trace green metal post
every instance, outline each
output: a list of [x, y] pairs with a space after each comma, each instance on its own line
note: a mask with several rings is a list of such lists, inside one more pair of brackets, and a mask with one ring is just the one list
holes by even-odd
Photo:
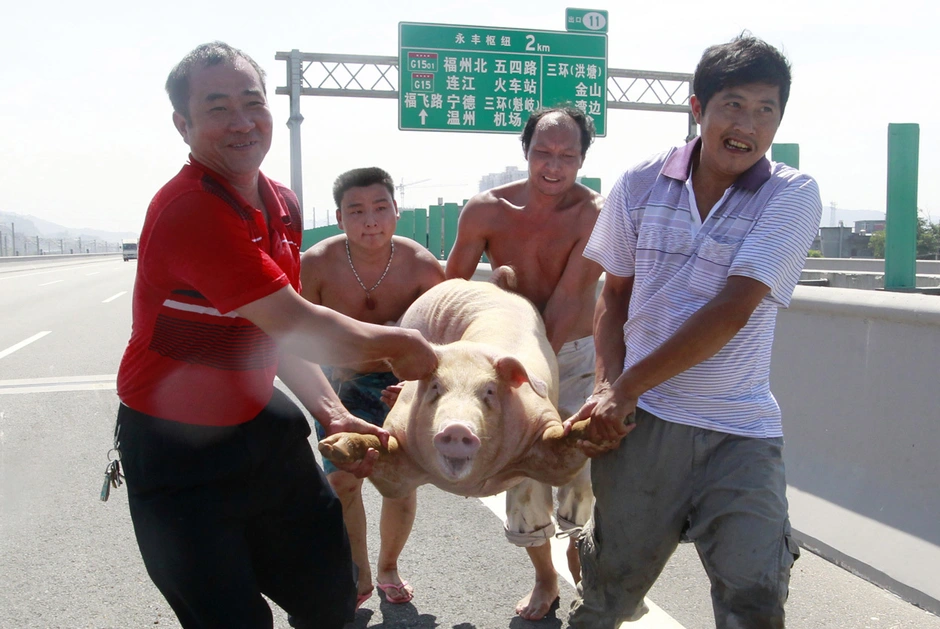
[[433, 255], [439, 260], [443, 259], [442, 236], [443, 231], [442, 228], [443, 206], [437, 205], [429, 206], [428, 237], [428, 248]]
[[580, 182], [581, 184], [599, 194], [601, 193], [601, 179], [594, 177], [581, 177]]
[[795, 169], [799, 169], [799, 144], [777, 143], [773, 143], [771, 150], [771, 161], [783, 163]]
[[414, 237], [416, 241], [424, 247], [428, 248], [428, 219], [427, 210], [423, 208], [418, 208], [414, 210], [415, 218], [414, 231], [415, 235]]
[[444, 259], [447, 258], [455, 243], [456, 239], [457, 229], [460, 207], [455, 203], [446, 203], [444, 207]]
[[913, 289], [916, 285], [917, 194], [919, 145], [919, 124], [888, 124], [888, 158], [885, 248], [885, 272], [884, 283], [885, 289]]
[[395, 234], [411, 239], [414, 239], [415, 231], [415, 212], [412, 210], [402, 210], [395, 230]]

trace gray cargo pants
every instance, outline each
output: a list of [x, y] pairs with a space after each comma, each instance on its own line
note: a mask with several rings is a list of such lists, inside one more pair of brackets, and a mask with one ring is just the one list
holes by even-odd
[[568, 621], [572, 629], [614, 628], [645, 613], [644, 598], [676, 548], [685, 525], [689, 524], [687, 535], [695, 545], [710, 580], [716, 626], [720, 629], [784, 628], [784, 604], [787, 598], [790, 569], [800, 550], [790, 536], [781, 438], [748, 438], [667, 422], [638, 408], [636, 429], [624, 439], [618, 449], [592, 459], [592, 480], [596, 500], [593, 516], [581, 539], [582, 580]]

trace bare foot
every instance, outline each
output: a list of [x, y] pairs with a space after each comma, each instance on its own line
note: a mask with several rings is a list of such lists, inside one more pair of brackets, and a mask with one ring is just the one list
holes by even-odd
[[376, 574], [376, 580], [378, 583], [389, 584], [398, 584], [404, 581], [400, 576], [396, 568], [388, 570], [384, 570], [378, 567]]
[[374, 589], [370, 587], [367, 591], [364, 592], [360, 591], [357, 597], [356, 610], [371, 597], [373, 590]]
[[358, 591], [357, 600], [357, 607], [370, 598], [374, 591], [374, 588], [372, 584], [372, 575], [367, 563], [364, 568], [359, 571], [357, 587]]
[[548, 613], [552, 606], [559, 598], [559, 591], [557, 579], [549, 583], [537, 580], [532, 591], [518, 602], [515, 610], [518, 615], [527, 620], [540, 620]]
[[374, 590], [374, 588], [371, 583], [371, 581], [363, 582], [358, 583], [358, 593], [357, 600], [360, 601], [359, 605], [370, 598]]
[[391, 603], [405, 603], [412, 600], [414, 591], [412, 586], [406, 581], [400, 578], [397, 570], [379, 570], [377, 573], [377, 586], [385, 593], [387, 601]]

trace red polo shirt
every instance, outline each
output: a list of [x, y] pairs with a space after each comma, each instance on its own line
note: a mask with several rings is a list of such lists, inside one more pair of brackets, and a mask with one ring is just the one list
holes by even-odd
[[238, 308], [290, 285], [299, 292], [299, 250], [302, 239], [302, 217], [296, 196], [287, 188], [259, 174], [259, 189], [270, 218], [266, 226], [262, 212], [248, 204], [221, 176], [191, 158], [189, 163], [156, 194], [149, 207], [139, 241], [139, 258], [133, 298], [133, 321], [131, 337], [118, 371], [117, 392], [123, 403], [134, 410], [165, 419], [201, 425], [235, 425], [252, 419], [270, 400], [278, 362], [274, 340], [236, 312]]

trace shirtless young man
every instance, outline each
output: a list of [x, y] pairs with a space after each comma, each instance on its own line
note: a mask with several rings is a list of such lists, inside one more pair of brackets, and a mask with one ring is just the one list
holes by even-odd
[[[431, 253], [412, 240], [393, 235], [399, 216], [392, 177], [382, 169], [373, 167], [347, 171], [336, 179], [333, 189], [338, 226], [346, 233], [322, 241], [304, 252], [301, 262], [302, 295], [309, 300], [361, 321], [378, 324], [395, 323], [418, 296], [444, 279], [443, 269]], [[411, 531], [416, 511], [416, 494], [399, 499], [383, 498], [380, 526], [381, 543], [375, 579], [390, 603], [406, 603], [412, 599], [412, 587], [398, 575], [397, 561]], [[355, 415], [378, 426], [382, 426], [389, 409], [381, 400], [382, 390], [398, 381], [383, 362], [358, 373], [347, 370], [325, 368], [331, 384], [348, 410]], [[339, 497], [351, 545], [353, 561], [359, 566], [358, 606], [369, 598], [373, 590], [367, 547], [366, 522], [361, 493], [362, 480], [324, 461], [327, 478]], [[318, 429], [318, 438], [326, 436]]]
[[[555, 108], [533, 112], [520, 137], [528, 164], [528, 178], [479, 193], [466, 204], [459, 218], [457, 238], [446, 265], [446, 277], [471, 278], [484, 251], [494, 269], [505, 264], [514, 268], [518, 281], [517, 292], [531, 300], [542, 313], [551, 345], [558, 355], [560, 383], [559, 412], [564, 418], [574, 414], [593, 391], [594, 373], [593, 315], [596, 287], [602, 267], [581, 255], [603, 204], [602, 197], [575, 181], [593, 137], [593, 125], [579, 109]], [[558, 578], [552, 562], [549, 540], [554, 533], [552, 487], [528, 480], [507, 492], [507, 536], [514, 544], [525, 547], [537, 574], [534, 589], [517, 603], [516, 612], [527, 620], [543, 619], [559, 596]], [[567, 558], [573, 579], [580, 581], [580, 564], [575, 543], [576, 533], [590, 517], [593, 499], [587, 465], [573, 482], [558, 490], [559, 507], [556, 518], [564, 532], [571, 534]]]

